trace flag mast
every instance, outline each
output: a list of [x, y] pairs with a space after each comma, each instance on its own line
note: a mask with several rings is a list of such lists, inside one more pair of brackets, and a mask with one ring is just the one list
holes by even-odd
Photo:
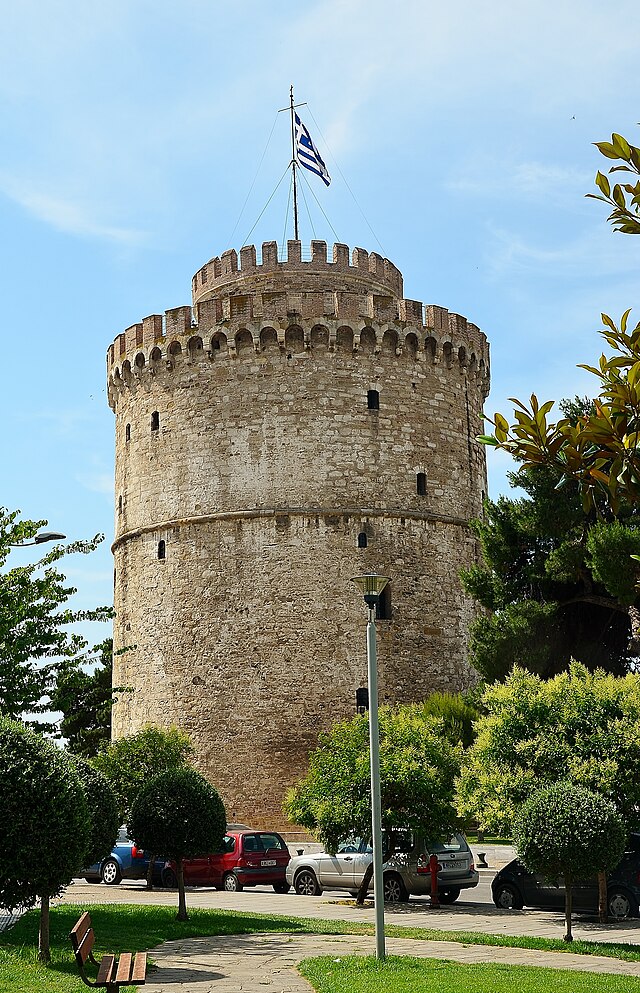
[[290, 104], [291, 126], [292, 154], [291, 164], [293, 176], [293, 195], [294, 217], [294, 236], [296, 241], [299, 240], [298, 227], [297, 185], [296, 178], [296, 165], [295, 134], [293, 83], [290, 88]]

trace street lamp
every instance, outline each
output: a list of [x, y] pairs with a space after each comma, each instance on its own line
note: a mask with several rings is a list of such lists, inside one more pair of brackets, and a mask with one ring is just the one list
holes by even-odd
[[375, 616], [375, 609], [382, 591], [389, 581], [388, 577], [370, 574], [354, 577], [353, 581], [363, 595], [368, 608], [367, 637], [367, 651], [369, 706], [370, 772], [371, 784], [373, 860], [375, 918], [376, 958], [385, 959], [384, 908], [384, 888], [383, 875], [380, 776], [378, 712], [377, 665]]
[[66, 539], [66, 535], [54, 532], [43, 532], [34, 536], [34, 540], [29, 542], [9, 543], [9, 547], [17, 548], [28, 547], [52, 541], [62, 540]]

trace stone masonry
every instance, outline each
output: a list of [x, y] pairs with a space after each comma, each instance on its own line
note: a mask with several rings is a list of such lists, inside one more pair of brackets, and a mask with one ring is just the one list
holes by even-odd
[[134, 687], [114, 706], [113, 733], [116, 738], [150, 723], [183, 728], [193, 738], [199, 767], [220, 790], [230, 820], [290, 831], [280, 810], [284, 793], [303, 774], [320, 730], [355, 712], [355, 688], [366, 683], [365, 606], [350, 577], [368, 571], [391, 576], [378, 627], [380, 700], [414, 702], [437, 690], [459, 690], [474, 681], [465, 659], [468, 626], [475, 613], [458, 580], [459, 569], [476, 561], [479, 553], [466, 522], [480, 513], [486, 486], [485, 450], [474, 442], [489, 384], [489, 349], [486, 337], [463, 317], [404, 298], [401, 272], [380, 255], [336, 244], [328, 262], [326, 242], [311, 242], [311, 261], [303, 261], [300, 241], [289, 241], [287, 260], [278, 260], [276, 243], [263, 244], [261, 264], [252, 245], [211, 260], [192, 279], [193, 304], [148, 317], [119, 335], [108, 351], [108, 394], [116, 417], [115, 648], [130, 647], [114, 659], [114, 683]]

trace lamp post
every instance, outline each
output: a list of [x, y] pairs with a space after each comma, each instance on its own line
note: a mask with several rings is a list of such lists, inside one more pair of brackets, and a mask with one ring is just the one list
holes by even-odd
[[52, 541], [62, 540], [66, 539], [66, 535], [54, 532], [43, 532], [34, 536], [34, 540], [29, 542], [9, 543], [9, 547], [17, 548], [28, 547]]
[[378, 708], [376, 638], [375, 619], [375, 610], [381, 592], [389, 581], [388, 577], [370, 574], [354, 577], [353, 581], [363, 595], [368, 609], [367, 636], [367, 651], [369, 706], [370, 772], [371, 786], [374, 895], [375, 917], [376, 958], [385, 959], [384, 908], [384, 886], [382, 868], [382, 840]]

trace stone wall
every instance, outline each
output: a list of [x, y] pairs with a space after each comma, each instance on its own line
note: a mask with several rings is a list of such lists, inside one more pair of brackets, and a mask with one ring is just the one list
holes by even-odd
[[486, 485], [484, 450], [472, 440], [481, 429], [480, 412], [488, 387], [488, 344], [478, 328], [442, 309], [402, 299], [402, 276], [392, 264], [356, 249], [351, 268], [341, 246], [334, 248], [335, 269], [315, 243], [315, 262], [302, 262], [295, 242], [289, 244], [289, 261], [273, 263], [273, 249], [263, 245], [263, 267], [243, 248], [244, 271], [230, 252], [193, 278], [196, 326], [189, 307], [154, 315], [118, 336], [108, 355], [109, 395], [116, 417], [115, 645], [135, 646], [115, 659], [114, 680], [135, 687], [114, 708], [114, 736], [130, 733], [148, 722], [181, 725], [193, 738], [200, 766], [220, 790], [231, 820], [285, 829], [280, 807], [285, 790], [302, 775], [319, 730], [354, 712], [355, 689], [366, 681], [364, 603], [349, 578], [371, 570], [390, 576], [390, 618], [378, 621], [381, 700], [417, 701], [435, 689], [460, 689], [474, 680], [465, 660], [467, 629], [474, 610], [460, 587], [458, 571], [476, 559], [478, 549], [465, 523], [480, 512]]

